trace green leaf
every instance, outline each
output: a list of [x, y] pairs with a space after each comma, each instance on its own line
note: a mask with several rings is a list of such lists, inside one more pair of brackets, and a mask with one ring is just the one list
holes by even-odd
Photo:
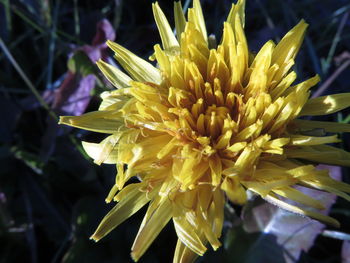
[[77, 51], [68, 61], [67, 65], [69, 70], [74, 73], [79, 73], [83, 76], [86, 76], [90, 74], [95, 74], [97, 73], [97, 69], [93, 62], [90, 59], [83, 51]]
[[29, 167], [38, 174], [42, 174], [42, 170], [44, 166], [44, 164], [42, 160], [41, 160], [39, 156], [21, 149], [17, 147], [13, 147], [12, 146], [11, 151], [17, 159], [21, 160]]

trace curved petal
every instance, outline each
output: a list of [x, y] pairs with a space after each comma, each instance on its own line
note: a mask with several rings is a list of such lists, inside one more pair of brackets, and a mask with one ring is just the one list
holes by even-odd
[[105, 62], [100, 59], [100, 60], [96, 62], [97, 65], [103, 74], [109, 81], [111, 83], [118, 89], [122, 88], [126, 88], [130, 86], [129, 83], [132, 79], [127, 75], [117, 68]]
[[115, 57], [121, 65], [135, 80], [143, 82], [148, 82], [157, 83], [157, 84], [161, 82], [161, 76], [159, 70], [151, 64], [137, 56], [125, 48], [109, 40], [108, 39], [107, 44], [115, 53]]
[[156, 2], [152, 4], [152, 8], [154, 16], [160, 35], [162, 41], [163, 49], [167, 50], [171, 50], [175, 47], [179, 47], [178, 41], [177, 41], [171, 28], [166, 17], [161, 9], [158, 4], [158, 2]]
[[103, 219], [92, 236], [89, 238], [95, 241], [99, 240], [105, 236], [116, 227], [143, 207], [150, 199], [152, 195], [148, 195], [144, 192], [141, 192], [140, 189], [143, 185], [143, 183], [139, 183], [137, 184], [133, 184], [129, 185], [122, 190], [121, 193], [125, 191], [129, 193], [103, 218]]
[[324, 205], [319, 201], [314, 199], [300, 191], [294, 188], [290, 187], [281, 187], [283, 188], [273, 189], [272, 188], [272, 192], [276, 193], [276, 194], [281, 196], [299, 203], [302, 204], [319, 209], [325, 209]]
[[165, 199], [153, 213], [144, 225], [140, 229], [136, 237], [133, 245], [131, 254], [132, 258], [136, 261], [142, 256], [154, 240], [169, 221], [172, 216], [172, 208], [169, 200]]
[[292, 135], [291, 138], [289, 145], [301, 145], [305, 146], [312, 145], [317, 145], [321, 144], [334, 143], [340, 142], [337, 135], [329, 136], [310, 136], [296, 135]]
[[303, 108], [299, 115], [300, 116], [306, 116], [325, 115], [333, 113], [339, 111], [348, 107], [350, 107], [350, 93], [343, 93], [339, 94], [336, 94], [325, 96], [309, 99]]
[[121, 137], [122, 133], [120, 132], [121, 133], [116, 133], [110, 136], [105, 139], [100, 143], [96, 143], [82, 142], [82, 145], [86, 153], [93, 159], [95, 163], [99, 165], [103, 163], [109, 164], [113, 164], [117, 163], [117, 157], [118, 153], [117, 150], [114, 150], [116, 145]]
[[180, 41], [182, 32], [184, 32], [186, 24], [186, 20], [183, 12], [181, 3], [179, 0], [178, 2], [174, 2], [174, 15], [176, 32], [177, 38], [180, 43]]
[[281, 208], [291, 212], [294, 213], [304, 216], [310, 217], [320, 221], [338, 228], [340, 226], [339, 222], [335, 219], [331, 217], [315, 212], [308, 210], [302, 209], [284, 202], [275, 197], [271, 195], [267, 195], [264, 199], [269, 202]]
[[196, 259], [198, 256], [198, 254], [197, 254], [183, 244], [180, 239], [178, 239], [175, 252], [173, 259], [173, 263], [193, 263]]
[[237, 177], [231, 177], [233, 178], [226, 177], [221, 185], [221, 189], [225, 192], [230, 201], [234, 203], [235, 204], [242, 205], [246, 203], [247, 199], [246, 191], [245, 190], [239, 182]]
[[174, 211], [175, 210], [174, 214], [179, 215], [174, 217], [173, 216], [173, 220], [176, 232], [179, 239], [186, 246], [193, 251], [199, 255], [203, 255], [207, 249], [203, 244], [200, 238], [196, 232], [191, 224], [189, 224], [185, 216], [183, 216], [183, 211], [179, 208], [175, 206], [173, 206]]
[[323, 129], [327, 132], [336, 132], [334, 133], [343, 132], [350, 132], [350, 124], [344, 123], [328, 122], [318, 121], [308, 120], [296, 119], [298, 120], [293, 120], [290, 125], [293, 130], [294, 127], [298, 129], [305, 130]]
[[272, 64], [275, 63], [279, 65], [280, 67], [291, 59], [294, 59], [299, 50], [304, 38], [305, 32], [308, 25], [304, 20], [301, 20], [298, 24], [287, 33], [277, 45], [274, 51], [272, 59]]
[[228, 16], [227, 21], [228, 22], [233, 26], [235, 22], [235, 17], [238, 15], [241, 21], [242, 26], [244, 27], [245, 23], [245, 7], [246, 1], [244, 0], [237, 0], [239, 1], [235, 4], [232, 4], [232, 6]]
[[103, 133], [112, 134], [119, 130], [117, 129], [125, 124], [124, 123], [123, 120], [117, 117], [120, 117], [120, 113], [115, 111], [93, 111], [95, 112], [90, 112], [80, 116], [61, 116], [59, 120], [59, 124], [63, 124], [74, 127], [96, 132]]
[[196, 27], [201, 33], [205, 41], [208, 42], [208, 40], [206, 28], [202, 10], [201, 5], [199, 0], [193, 0], [193, 8], [189, 9], [188, 12], [188, 21], [193, 23]]
[[331, 164], [345, 166], [350, 166], [350, 153], [338, 148], [332, 146], [326, 145], [317, 145], [313, 146], [304, 146], [292, 149], [285, 149], [285, 153], [288, 158], [297, 158], [304, 159], [320, 163]]

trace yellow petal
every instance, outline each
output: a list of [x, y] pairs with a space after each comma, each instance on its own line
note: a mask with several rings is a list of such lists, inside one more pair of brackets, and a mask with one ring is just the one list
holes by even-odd
[[297, 101], [296, 103], [297, 97], [296, 99], [297, 95], [295, 94], [290, 94], [291, 96], [286, 98], [285, 100], [285, 104], [284, 104], [282, 109], [276, 117], [275, 116], [274, 122], [272, 126], [269, 131], [270, 134], [277, 131], [286, 123], [291, 119], [293, 118], [293, 113], [296, 111], [297, 107]]
[[176, 148], [177, 148], [177, 142], [178, 144], [176, 137], [174, 137], [163, 147], [162, 148], [157, 154], [157, 158], [160, 159], [164, 158], [166, 156], [170, 153]]
[[303, 130], [324, 129], [327, 132], [350, 132], [350, 124], [341, 123], [333, 122], [324, 122], [320, 121], [304, 120], [298, 119], [296, 120], [295, 120], [290, 124], [291, 128], [297, 127], [295, 128]]
[[240, 66], [240, 72], [241, 76], [243, 76], [244, 70], [247, 68], [248, 64], [248, 56], [249, 52], [248, 51], [248, 47], [246, 37], [244, 32], [242, 23], [239, 16], [236, 16], [235, 22], [233, 26], [237, 44], [237, 57], [239, 60], [241, 65]]
[[207, 33], [204, 19], [202, 10], [201, 5], [199, 0], [193, 0], [193, 8], [190, 8], [188, 11], [188, 18], [189, 22], [192, 22], [196, 27], [198, 31], [200, 31], [205, 41], [207, 42]]
[[236, 16], [238, 15], [240, 19], [241, 23], [244, 29], [245, 21], [245, 0], [238, 0], [236, 4], [232, 4], [232, 6], [228, 16], [227, 21], [228, 22], [234, 27], [235, 21]]
[[308, 210], [302, 209], [284, 202], [271, 195], [267, 195], [264, 199], [273, 204], [281, 208], [296, 214], [313, 218], [317, 220], [333, 226], [335, 227], [339, 227], [340, 225], [338, 221], [331, 217], [315, 212]]
[[178, 42], [174, 35], [166, 17], [161, 9], [158, 4], [158, 2], [152, 4], [152, 7], [154, 16], [162, 42], [163, 46], [163, 49], [167, 50], [171, 50], [175, 47], [179, 46]]
[[221, 183], [221, 188], [226, 194], [230, 201], [234, 203], [234, 204], [243, 205], [246, 203], [247, 199], [246, 191], [245, 190], [241, 185], [239, 182], [237, 177], [231, 177], [233, 178], [226, 177], [222, 184]]
[[311, 179], [309, 181], [311, 180], [314, 185], [319, 185], [317, 186], [322, 187], [325, 185], [343, 192], [350, 193], [350, 185], [346, 183], [341, 181], [337, 181], [329, 177], [322, 176], [319, 176], [315, 177], [311, 177]]
[[[204, 175], [209, 168], [208, 166], [209, 166], [207, 162], [200, 162], [200, 163], [193, 167], [192, 170], [196, 172], [190, 177], [191, 176], [184, 176], [182, 180], [181, 190], [183, 190], [187, 188], [187, 187], [191, 189], [193, 186], [197, 181], [200, 178]], [[213, 178], [212, 180], [214, 180]]]
[[273, 89], [272, 89], [270, 93], [272, 98], [274, 99], [280, 97], [290, 86], [295, 80], [297, 78], [297, 74], [293, 71], [283, 78], [279, 84]]
[[114, 66], [110, 65], [111, 64], [106, 63], [100, 59], [100, 60], [96, 62], [96, 63], [98, 67], [104, 75], [115, 87], [119, 89], [121, 88], [125, 88], [129, 87], [129, 83], [131, 80], [131, 78], [120, 70]]
[[119, 140], [122, 134], [123, 133], [116, 133], [110, 136], [109, 136], [100, 143], [98, 144], [96, 143], [82, 142], [82, 145], [87, 154], [93, 159], [96, 164], [100, 165], [101, 163], [112, 164], [116, 163], [117, 161], [117, 155], [118, 153], [116, 149], [115, 151], [115, 147]]
[[203, 211], [207, 211], [212, 201], [212, 187], [209, 185], [205, 185], [203, 184], [197, 188], [198, 202], [197, 206], [199, 206], [200, 210]]
[[[234, 46], [235, 47], [233, 51], [236, 52], [236, 43], [235, 38], [231, 24], [227, 22], [224, 22], [224, 29], [222, 39], [222, 45], [226, 48], [224, 53], [229, 52], [229, 48], [230, 46]], [[228, 53], [224, 55], [226, 57], [230, 54]], [[230, 61], [231, 63], [231, 60]]]
[[284, 179], [274, 179], [266, 182], [254, 181], [241, 181], [242, 184], [248, 189], [258, 194], [264, 198], [273, 190], [279, 188], [289, 186], [296, 184], [297, 180], [293, 178], [286, 178]]
[[268, 106], [264, 111], [262, 118], [261, 118], [263, 122], [263, 129], [272, 125], [274, 122], [276, 116], [280, 111], [284, 104], [284, 98], [281, 97], [279, 98]]
[[262, 92], [266, 92], [267, 86], [267, 77], [268, 69], [270, 68], [271, 58], [275, 44], [271, 41], [268, 41], [261, 49], [256, 56], [251, 66], [252, 70], [246, 92], [247, 96], [255, 96], [260, 93]]
[[183, 243], [190, 249], [199, 255], [203, 255], [207, 249], [203, 244], [202, 242], [196, 233], [192, 225], [191, 225], [187, 222], [186, 218], [181, 216], [178, 216], [173, 218], [173, 220], [176, 232], [179, 239]]
[[[146, 193], [142, 192], [139, 189], [141, 184], [134, 184], [129, 186], [130, 189], [125, 188], [121, 191], [129, 191], [127, 195], [105, 216], [97, 228], [94, 234], [90, 238], [96, 241], [100, 240], [102, 238], [106, 235], [125, 220], [131, 216], [135, 213], [146, 204], [149, 200], [147, 197]], [[151, 198], [152, 194], [147, 196]]]
[[169, 221], [172, 216], [172, 208], [169, 200], [165, 199], [153, 213], [147, 221], [139, 231], [132, 246], [132, 250], [131, 254], [132, 258], [136, 261], [142, 256], [154, 240]]
[[171, 65], [167, 54], [162, 50], [158, 44], [154, 46], [155, 54], [156, 59], [159, 64], [159, 66], [163, 74], [167, 75], [165, 76], [170, 76], [171, 72]]
[[317, 209], [325, 209], [324, 205], [320, 202], [299, 191], [294, 188], [290, 187], [281, 187], [283, 188], [273, 189], [272, 191], [277, 194], [286, 198], [300, 203], [308, 206], [313, 207]]
[[102, 163], [111, 164], [116, 163], [116, 160], [118, 152], [116, 151], [111, 151], [109, 152], [107, 157], [105, 158], [104, 159], [103, 157], [104, 161], [100, 161], [102, 158], [101, 159], [100, 157], [102, 153], [103, 155], [103, 146], [99, 143], [93, 143], [82, 141], [82, 145], [85, 151], [91, 158], [95, 160], [99, 160], [99, 161], [95, 162], [100, 164]]
[[229, 151], [233, 153], [240, 152], [238, 151], [242, 150], [245, 146], [246, 148], [247, 142], [239, 142], [235, 143], [226, 149]]
[[[123, 89], [119, 90], [109, 91], [102, 92], [100, 96], [102, 100], [102, 101], [98, 109], [100, 111], [117, 111], [121, 109], [130, 99], [131, 98], [124, 94], [126, 94], [128, 89]], [[122, 91], [124, 92], [119, 92]]]
[[298, 167], [287, 170], [286, 171], [286, 172], [294, 177], [299, 177], [304, 176], [310, 174], [311, 174], [315, 171], [315, 167], [312, 165], [305, 165], [301, 166], [298, 166]]
[[213, 231], [214, 228], [215, 230], [214, 223], [215, 216], [211, 217], [208, 218], [208, 217], [207, 213], [203, 213], [198, 209], [196, 216], [197, 222], [198, 222], [198, 226], [204, 233], [207, 240], [208, 240], [212, 247], [214, 251], [218, 249], [221, 245], [220, 240], [219, 242], [218, 238]]
[[304, 159], [320, 163], [330, 164], [337, 165], [346, 166], [350, 166], [350, 153], [332, 146], [326, 145], [316, 145], [314, 146], [304, 146], [296, 148], [289, 148], [285, 150], [286, 155], [290, 158], [297, 158]]
[[[303, 19], [298, 24], [285, 35], [275, 48], [273, 53], [272, 60], [271, 64], [278, 64], [279, 68], [278, 72], [285, 71], [285, 68], [290, 60], [295, 58], [299, 50], [302, 43], [304, 37], [305, 31], [308, 25]], [[282, 76], [284, 75], [276, 73], [276, 75]], [[280, 81], [280, 78], [275, 81]]]
[[298, 92], [302, 94], [307, 92], [308, 91], [320, 81], [320, 79], [319, 75], [315, 75], [315, 76], [304, 81], [290, 88], [292, 89], [289, 89], [294, 91], [295, 90], [298, 94]]
[[315, 98], [310, 99], [305, 105], [300, 113], [300, 116], [304, 116], [309, 115], [309, 116], [320, 115], [325, 115], [333, 113], [339, 111], [348, 107], [350, 107], [350, 93], [344, 93], [340, 94], [337, 94], [331, 95]]
[[216, 154], [215, 154], [209, 158], [209, 166], [211, 171], [212, 183], [213, 186], [218, 186], [221, 181], [222, 169], [222, 165], [220, 157]]
[[241, 172], [247, 169], [253, 169], [253, 168], [256, 163], [256, 162], [262, 151], [262, 150], [258, 148], [251, 144], [249, 144], [242, 152], [237, 159], [233, 168], [234, 169], [240, 172]]
[[214, 205], [214, 210], [211, 214], [212, 217], [214, 222], [212, 227], [215, 235], [219, 238], [221, 236], [224, 220], [224, 214], [225, 198], [224, 194], [221, 190], [220, 188], [216, 188], [213, 194], [213, 201], [212, 205]]
[[116, 194], [119, 190], [119, 189], [118, 185], [114, 184], [105, 200], [106, 203], [110, 203], [115, 198]]
[[[137, 195], [137, 191], [135, 189], [137, 188], [139, 192], [145, 193], [143, 190], [145, 183], [141, 183], [132, 183], [126, 186], [120, 191], [118, 193], [114, 198], [114, 201], [119, 202], [121, 202], [121, 200], [128, 199], [128, 196], [136, 193]], [[152, 192], [148, 199], [150, 199], [156, 194], [156, 190], [155, 192]]]
[[254, 135], [259, 135], [261, 131], [263, 123], [261, 120], [257, 120], [255, 123], [245, 128], [234, 137], [234, 140], [238, 142], [247, 140]]
[[290, 139], [288, 138], [280, 138], [272, 140], [271, 140], [267, 142], [263, 145], [263, 148], [264, 152], [278, 154], [283, 154], [283, 146], [289, 143]]
[[161, 77], [158, 69], [153, 66], [153, 65], [142, 59], [123, 47], [109, 40], [108, 39], [107, 44], [115, 53], [115, 57], [121, 65], [134, 79], [138, 81], [144, 82], [161, 83]]
[[341, 191], [336, 188], [332, 187], [328, 185], [323, 184], [319, 182], [305, 181], [303, 179], [302, 184], [303, 185], [309, 187], [315, 188], [323, 191], [327, 191], [327, 192], [335, 194], [343, 198], [348, 201], [350, 201], [350, 196]]
[[233, 132], [232, 130], [228, 130], [218, 138], [217, 142], [214, 146], [215, 149], [222, 149], [227, 148], [228, 144], [229, 146], [230, 140]]
[[120, 113], [113, 111], [94, 111], [96, 112], [91, 112], [84, 114], [80, 116], [61, 116], [58, 124], [63, 124], [78, 128], [96, 132], [111, 134], [117, 132], [120, 127], [124, 125], [123, 121], [120, 117]]
[[[190, 149], [189, 145], [187, 145], [183, 148], [182, 153], [182, 158], [184, 158], [180, 171], [174, 171], [174, 175], [178, 173], [179, 177], [178, 178], [174, 177], [182, 183], [181, 188], [181, 190], [184, 190], [193, 183], [195, 176], [194, 176], [196, 173], [196, 177], [199, 173], [193, 169], [200, 163], [201, 159], [198, 153], [191, 150], [188, 149]], [[201, 172], [205, 171], [206, 167], [203, 167], [203, 170]], [[172, 168], [175, 169], [175, 167]]]
[[177, 38], [180, 43], [180, 41], [182, 32], [184, 32], [186, 24], [186, 20], [182, 9], [181, 1], [177, 1], [179, 2], [174, 2], [174, 15], [176, 32]]
[[180, 239], [178, 239], [175, 252], [173, 259], [173, 263], [193, 263], [196, 259], [198, 256], [198, 255], [183, 244]]
[[340, 142], [340, 141], [337, 136], [338, 135], [329, 136], [317, 137], [313, 136], [293, 135], [291, 136], [290, 145], [301, 145], [305, 146], [312, 145], [316, 145], [323, 144]]

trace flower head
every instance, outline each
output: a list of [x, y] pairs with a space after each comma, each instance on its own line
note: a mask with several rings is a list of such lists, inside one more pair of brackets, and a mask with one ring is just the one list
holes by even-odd
[[[302, 193], [292, 186], [300, 185], [334, 193], [349, 200], [350, 185], [332, 180], [326, 170], [316, 170], [313, 163], [325, 163], [339, 165], [350, 165], [350, 153], [325, 144], [339, 142], [337, 136], [309, 136], [311, 130], [322, 129], [327, 132], [350, 132], [350, 125], [297, 119], [300, 117], [329, 114], [350, 106], [350, 93], [332, 95], [309, 99], [310, 89], [318, 83], [320, 77], [316, 76], [295, 85], [296, 74], [292, 69], [296, 55], [301, 45], [307, 25], [302, 19], [277, 45], [269, 40], [256, 55], [249, 52], [244, 31], [244, 0], [233, 5], [223, 28], [223, 34], [219, 46], [214, 46], [208, 37], [199, 0], [194, 0], [186, 21], [179, 2], [175, 4], [175, 15], [176, 37], [157, 3], [153, 4], [154, 15], [163, 45], [155, 45], [152, 59], [157, 61], [157, 67], [138, 57], [118, 44], [108, 41], [108, 45], [115, 53], [115, 57], [128, 74], [102, 61], [96, 63], [106, 77], [117, 89], [102, 94], [102, 103], [98, 111], [78, 116], [61, 117], [60, 123], [110, 135], [99, 144], [83, 142], [84, 148], [97, 164], [106, 163], [116, 164], [117, 172], [116, 181], [105, 201], [116, 200], [117, 204], [102, 221], [92, 238], [97, 241], [148, 203], [148, 208], [132, 248], [132, 255], [135, 260], [139, 259], [166, 224], [172, 219], [178, 238], [173, 262], [187, 262], [204, 253], [208, 242], [215, 250], [219, 247], [224, 218], [224, 206], [227, 199], [236, 204], [242, 205], [246, 203], [248, 190], [285, 209], [338, 226], [337, 220], [306, 208], [323, 209], [323, 204]], [[131, 177], [138, 177], [140, 182], [126, 185]], [[286, 198], [300, 203], [301, 207], [291, 205]]]

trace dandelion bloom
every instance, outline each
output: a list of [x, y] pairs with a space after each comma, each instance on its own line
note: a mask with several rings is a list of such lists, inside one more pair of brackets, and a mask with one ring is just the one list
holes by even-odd
[[[136, 261], [140, 258], [167, 223], [172, 219], [178, 238], [173, 262], [187, 262], [206, 252], [208, 242], [214, 250], [219, 247], [224, 218], [224, 206], [226, 201], [241, 205], [246, 203], [248, 190], [285, 209], [334, 225], [340, 225], [336, 220], [316, 211], [324, 208], [323, 204], [292, 187], [298, 185], [330, 192], [349, 200], [350, 185], [330, 179], [327, 170], [316, 170], [313, 164], [322, 163], [338, 165], [350, 165], [350, 153], [326, 144], [340, 142], [336, 135], [324, 136], [310, 136], [310, 132], [320, 129], [331, 133], [350, 132], [350, 125], [301, 119], [298, 117], [330, 114], [350, 106], [350, 93], [339, 94], [309, 99], [310, 89], [320, 81], [318, 75], [294, 85], [297, 76], [292, 68], [297, 53], [301, 45], [307, 25], [303, 20], [287, 33], [277, 45], [269, 40], [256, 55], [249, 52], [244, 31], [244, 0], [233, 5], [223, 28], [221, 43], [216, 46], [208, 36], [199, 0], [194, 0], [186, 21], [180, 2], [175, 3], [174, 10], [176, 37], [158, 3], [153, 4], [154, 17], [160, 33], [162, 45], [154, 45], [154, 55], [150, 58], [157, 61], [156, 67], [115, 43], [108, 40], [107, 45], [115, 52], [115, 58], [128, 74], [102, 61], [96, 63], [105, 76], [117, 89], [102, 93], [102, 103], [97, 111], [78, 116], [61, 116], [60, 123], [109, 135], [99, 144], [83, 142], [84, 150], [98, 163], [116, 164], [117, 172], [115, 183], [105, 200], [118, 202], [101, 222], [92, 238], [97, 241], [148, 203], [148, 208], [132, 247], [132, 256]], [[126, 184], [133, 177], [137, 177], [140, 182]], [[287, 199], [295, 201], [299, 206], [288, 204]]]

